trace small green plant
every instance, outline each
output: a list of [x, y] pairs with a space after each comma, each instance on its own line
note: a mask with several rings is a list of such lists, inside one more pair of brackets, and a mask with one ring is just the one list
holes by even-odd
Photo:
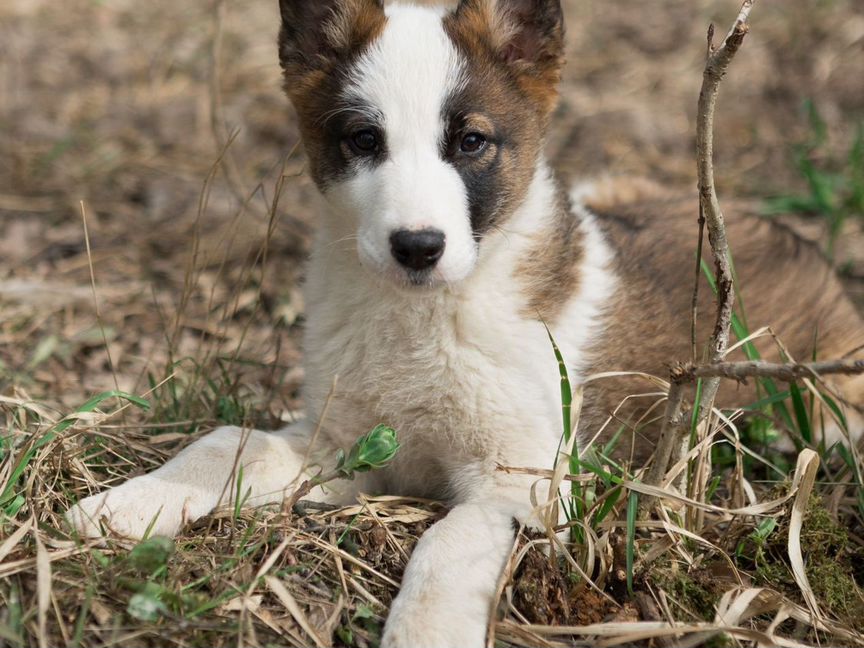
[[192, 434], [202, 426], [215, 421], [221, 424], [255, 428], [267, 428], [272, 424], [266, 412], [250, 403], [249, 394], [243, 388], [243, 366], [255, 366], [254, 362], [224, 357], [214, 357], [201, 360], [188, 356], [170, 362], [162, 373], [149, 372], [147, 378], [153, 401], [153, 419], [183, 421], [188, 422], [177, 430]]
[[378, 425], [371, 431], [358, 439], [346, 455], [343, 450], [339, 450], [335, 472], [342, 478], [353, 479], [355, 472], [368, 472], [386, 467], [393, 459], [400, 447], [395, 430], [385, 425]]
[[359, 437], [347, 454], [342, 450], [338, 450], [336, 467], [332, 471], [320, 474], [304, 482], [291, 497], [288, 501], [287, 508], [292, 508], [301, 498], [307, 496], [315, 486], [320, 486], [338, 479], [353, 479], [356, 472], [368, 472], [386, 467], [394, 458], [400, 447], [396, 432], [393, 428], [383, 425], [378, 425], [367, 434]]
[[152, 575], [161, 572], [166, 568], [168, 561], [175, 551], [175, 546], [173, 541], [167, 538], [157, 536], [141, 542], [132, 549], [128, 557], [130, 565], [137, 570]]
[[380, 638], [382, 631], [380, 617], [376, 614], [372, 608], [365, 604], [360, 604], [355, 612], [350, 618], [350, 623], [337, 627], [335, 633], [345, 645], [350, 646], [365, 645], [362, 643], [358, 643], [352, 628], [359, 628], [365, 631], [365, 634], [374, 638]]
[[172, 540], [162, 537], [153, 537], [144, 540], [134, 547], [126, 557], [125, 564], [121, 565], [122, 571], [118, 578], [120, 584], [132, 592], [126, 610], [130, 616], [140, 621], [153, 622], [166, 615], [189, 613], [201, 605], [201, 597], [169, 583], [169, 561], [175, 553], [175, 544]]
[[752, 562], [758, 566], [765, 563], [765, 552], [767, 541], [777, 526], [777, 518], [764, 518], [747, 537], [739, 543], [736, 549], [736, 557], [740, 559], [746, 556], [752, 548]]
[[846, 154], [840, 157], [831, 152], [827, 126], [814, 103], [808, 99], [805, 105], [811, 132], [807, 141], [794, 148], [795, 166], [807, 185], [808, 193], [779, 196], [768, 201], [765, 210], [766, 214], [797, 213], [813, 216], [820, 216], [826, 219], [829, 233], [828, 254], [833, 260], [835, 243], [842, 230], [844, 223], [851, 217], [864, 218], [864, 123], [859, 124], [851, 146]]

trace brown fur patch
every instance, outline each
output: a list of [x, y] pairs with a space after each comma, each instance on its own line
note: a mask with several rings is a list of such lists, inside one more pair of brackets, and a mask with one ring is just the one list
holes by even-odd
[[317, 0], [313, 3], [306, 0], [281, 0], [280, 5], [282, 24], [279, 37], [279, 54], [286, 81], [286, 89], [291, 95], [292, 89], [289, 84], [313, 71], [328, 69], [341, 60], [356, 57], [373, 40], [381, 33], [386, 22], [382, 0]]
[[[449, 151], [443, 152], [463, 178], [470, 202], [472, 227], [477, 237], [499, 224], [523, 201], [535, 171], [537, 159], [543, 144], [547, 122], [554, 103], [562, 58], [548, 54], [562, 49], [563, 28], [560, 15], [548, 7], [558, 7], [558, 1], [537, 1], [546, 7], [542, 21], [502, 10], [506, 6], [518, 8], [522, 0], [464, 0], [455, 11], [445, 17], [444, 28], [466, 62], [468, 81], [463, 90], [448, 101], [444, 109], [448, 127], [447, 142], [459, 142], [459, 133], [468, 133], [478, 119], [486, 124], [478, 130], [488, 138], [489, 148], [483, 155], [468, 160]], [[522, 55], [532, 57], [509, 60], [504, 49], [519, 38], [531, 42], [533, 50]], [[535, 92], [545, 83], [544, 92]]]
[[563, 14], [558, 0], [462, 0], [454, 13], [445, 20], [445, 29], [469, 61], [488, 66], [498, 66], [507, 70], [509, 78], [517, 85], [524, 97], [534, 104], [545, 127], [558, 99], [558, 86], [564, 61], [564, 35]]
[[[536, 235], [537, 242], [518, 265], [517, 276], [526, 286], [527, 305], [523, 312], [526, 317], [540, 317], [546, 322], [555, 322], [567, 302], [578, 288], [580, 280], [579, 264], [584, 252], [584, 236], [580, 230], [580, 221], [572, 212], [572, 205], [565, 188], [559, 187], [554, 216], [550, 226]], [[648, 179], [607, 177], [592, 182], [585, 204], [590, 210], [602, 212], [622, 205], [656, 201], [669, 196], [668, 189]]]
[[313, 178], [319, 185], [323, 185], [344, 171], [346, 162], [341, 153], [339, 124], [327, 118], [332, 112], [341, 87], [343, 74], [381, 33], [387, 23], [381, 0], [282, 0], [283, 23], [279, 38], [280, 61], [284, 72], [284, 89], [295, 107], [305, 148], [310, 161], [310, 171]]
[[525, 287], [527, 302], [522, 314], [527, 318], [540, 318], [547, 323], [555, 321], [570, 298], [578, 288], [580, 280], [579, 264], [584, 252], [584, 237], [579, 228], [580, 221], [572, 212], [570, 200], [563, 188], [559, 188], [554, 215], [549, 227], [536, 235], [536, 243], [521, 260], [517, 268], [516, 277]]
[[[491, 228], [499, 225], [523, 202], [534, 173], [542, 141], [542, 128], [533, 110], [497, 76], [501, 72], [471, 60], [468, 75], [471, 80], [463, 91], [450, 99], [445, 107], [445, 115], [448, 125], [445, 139], [447, 143], [442, 155], [460, 174], [466, 189], [473, 233], [479, 238]], [[460, 155], [458, 149], [462, 136], [475, 131], [483, 134], [489, 143], [480, 155], [468, 156]]]
[[[620, 288], [609, 308], [605, 332], [596, 345], [592, 358], [582, 370], [588, 373], [615, 371], [641, 371], [667, 379], [670, 362], [690, 360], [690, 303], [693, 286], [697, 232], [698, 201], [695, 195], [688, 197], [620, 204], [594, 202], [597, 220], [617, 254], [615, 268], [620, 278]], [[751, 331], [770, 324], [796, 360], [808, 361], [815, 354], [821, 359], [839, 358], [854, 351], [856, 357], [864, 357], [864, 321], [844, 292], [841, 284], [816, 247], [795, 236], [791, 231], [754, 216], [752, 206], [734, 202], [726, 206], [727, 229], [748, 325]], [[604, 420], [630, 395], [657, 390], [639, 378], [616, 378], [592, 383], [586, 388], [584, 413], [579, 427], [587, 433], [596, 432]], [[627, 428], [619, 454], [629, 454], [631, 437], [636, 461], [644, 461], [653, 451], [659, 420], [634, 430], [632, 425], [644, 416], [652, 399], [634, 399], [619, 410], [606, 435], [614, 433], [622, 422]], [[697, 340], [700, 357], [713, 327], [715, 309], [713, 291], [701, 275]], [[719, 405], [745, 405], [756, 401], [754, 384], [740, 386], [724, 380], [719, 396]], [[846, 379], [837, 382], [848, 389], [845, 397], [854, 404], [864, 404], [864, 380]], [[768, 338], [755, 343], [764, 359], [780, 361], [778, 349]], [[729, 356], [730, 361], [745, 359], [740, 349]], [[662, 404], [648, 419], [662, 415]], [[706, 241], [705, 255], [711, 255]]]
[[355, 54], [362, 51], [370, 43], [379, 36], [386, 22], [380, 3], [367, 0], [342, 0], [338, 10], [334, 14], [331, 20], [325, 27], [325, 33], [330, 47], [337, 52]]

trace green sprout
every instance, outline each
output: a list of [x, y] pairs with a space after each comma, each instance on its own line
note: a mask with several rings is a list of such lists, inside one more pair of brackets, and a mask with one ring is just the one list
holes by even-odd
[[292, 509], [300, 499], [309, 494], [313, 487], [322, 485], [338, 479], [353, 479], [356, 472], [368, 472], [386, 467], [393, 459], [400, 447], [395, 430], [385, 425], [378, 425], [368, 433], [358, 438], [347, 454], [341, 448], [337, 454], [337, 464], [333, 470], [304, 481], [291, 497], [286, 501], [286, 509]]
[[353, 479], [355, 472], [368, 472], [386, 467], [392, 460], [400, 447], [395, 430], [385, 425], [378, 425], [371, 431], [357, 440], [346, 456], [343, 450], [339, 449], [336, 471], [342, 478]]

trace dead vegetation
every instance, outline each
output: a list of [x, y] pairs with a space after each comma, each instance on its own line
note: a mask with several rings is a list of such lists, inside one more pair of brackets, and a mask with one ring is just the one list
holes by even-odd
[[[415, 540], [444, 510], [437, 503], [368, 497], [350, 509], [296, 509], [288, 522], [279, 511], [224, 511], [191, 526], [173, 543], [80, 545], [63, 533], [60, 513], [79, 498], [151, 469], [220, 422], [273, 427], [301, 408], [298, 342], [304, 303], [297, 287], [314, 222], [313, 189], [296, 150], [297, 131], [280, 94], [275, 52], [275, 7], [246, 0], [180, 5], [164, 2], [65, 2], [63, 12], [40, 0], [11, 0], [0, 6], [0, 645], [376, 645], [388, 606]], [[860, 459], [854, 449], [802, 448], [791, 454], [771, 449], [771, 438], [800, 433], [801, 420], [711, 427], [689, 456], [702, 471], [699, 488], [670, 499], [666, 493], [653, 490], [599, 459], [577, 482], [582, 514], [575, 522], [583, 539], [560, 558], [555, 535], [524, 537], [512, 555], [511, 579], [501, 585], [496, 641], [509, 646], [864, 644], [864, 599], [859, 586], [864, 558]], [[570, 14], [570, 61], [560, 113], [548, 149], [561, 167], [575, 177], [609, 172], [647, 174], [679, 185], [692, 185], [695, 102], [704, 55], [704, 25], [725, 25], [738, 4], [701, 0], [566, 2]], [[810, 98], [820, 112], [828, 136], [820, 148], [809, 151], [815, 165], [829, 166], [846, 154], [864, 117], [864, 10], [853, 0], [797, 0], [759, 6], [758, 26], [725, 84], [717, 118], [717, 181], [721, 191], [763, 198], [807, 192], [808, 180], [794, 167], [792, 145], [809, 141], [814, 127], [801, 107]], [[834, 252], [853, 294], [864, 295], [861, 218], [846, 218]], [[791, 222], [804, 234], [829, 245], [825, 218], [798, 218]], [[640, 522], [635, 496], [667, 495], [652, 518]]]

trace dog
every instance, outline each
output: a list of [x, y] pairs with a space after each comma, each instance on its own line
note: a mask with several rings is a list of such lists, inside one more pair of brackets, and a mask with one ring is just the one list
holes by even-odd
[[[305, 346], [307, 420], [273, 433], [221, 427], [191, 445], [158, 470], [81, 501], [67, 516], [81, 535], [99, 537], [105, 529], [134, 539], [151, 532], [168, 536], [232, 498], [231, 478], [241, 464], [250, 505], [281, 502], [314, 465], [332, 466], [337, 453], [381, 422], [397, 429], [402, 446], [391, 465], [330, 488], [317, 487], [309, 497], [337, 504], [351, 502], [359, 491], [445, 498], [452, 507], [418, 542], [385, 625], [382, 646], [484, 646], [496, 586], [514, 542], [514, 523], [539, 524], [528, 493], [534, 477], [500, 470], [500, 466], [548, 467], [555, 461], [562, 432], [559, 370], [546, 327], [556, 340], [575, 384], [594, 374], [626, 371], [668, 376], [668, 361], [690, 358], [690, 316], [695, 240], [695, 196], [679, 198], [643, 181], [609, 180], [568, 190], [556, 178], [543, 156], [544, 137], [556, 103], [565, 48], [561, 0], [461, 0], [455, 8], [389, 4], [376, 0], [281, 0], [280, 58], [287, 93], [296, 110], [312, 176], [324, 200], [308, 271]], [[751, 325], [773, 324], [794, 358], [809, 359], [817, 342], [820, 357], [842, 357], [864, 346], [864, 322], [817, 250], [784, 229], [741, 213], [747, 206], [736, 206], [727, 226]], [[625, 398], [641, 389], [639, 376], [617, 376], [585, 384], [584, 409], [578, 428], [579, 444], [602, 441], [623, 427], [616, 452], [639, 462], [652, 454], [658, 431], [642, 400]], [[853, 405], [864, 403], [864, 384], [859, 376], [836, 383]], [[747, 399], [746, 389], [723, 388], [720, 400]], [[713, 297], [703, 289], [703, 313]]]

